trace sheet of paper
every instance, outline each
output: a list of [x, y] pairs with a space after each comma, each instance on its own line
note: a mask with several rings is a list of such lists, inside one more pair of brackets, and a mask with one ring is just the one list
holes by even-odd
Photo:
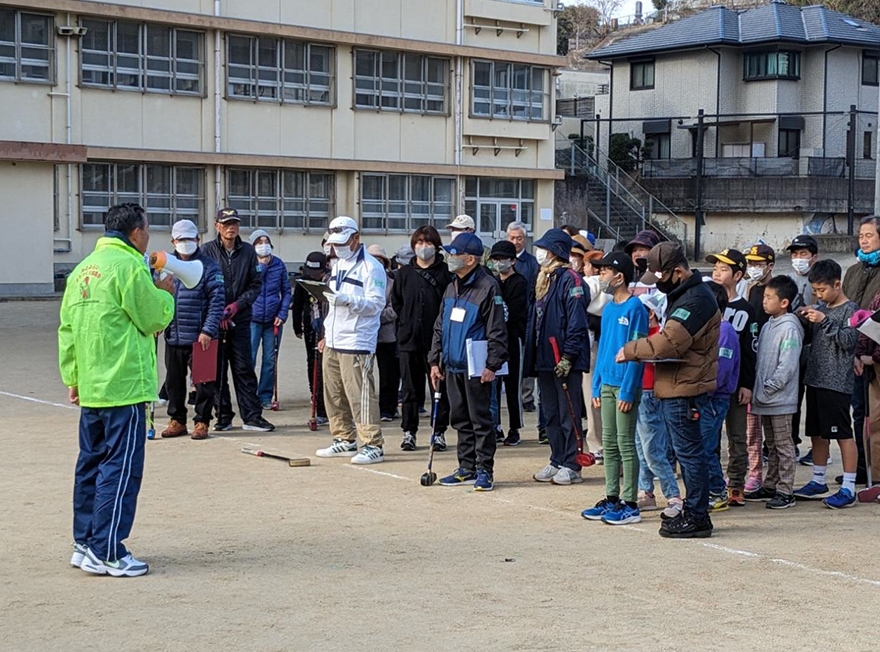
[[203, 351], [201, 346], [198, 341], [193, 344], [192, 365], [192, 380], [194, 384], [198, 384], [215, 381], [217, 376], [217, 360], [219, 341], [214, 339], [207, 350]]
[[880, 323], [874, 319], [880, 318], [880, 311], [874, 313], [871, 317], [867, 319], [859, 326], [857, 330], [879, 344], [880, 342]]
[[540, 208], [540, 221], [553, 221], [553, 208]]
[[[472, 378], [481, 376], [486, 367], [486, 362], [488, 354], [488, 342], [484, 340], [478, 340], [466, 339], [466, 350], [468, 362], [468, 376]], [[496, 376], [503, 376], [508, 375], [508, 363], [505, 362], [501, 368], [496, 372]]]

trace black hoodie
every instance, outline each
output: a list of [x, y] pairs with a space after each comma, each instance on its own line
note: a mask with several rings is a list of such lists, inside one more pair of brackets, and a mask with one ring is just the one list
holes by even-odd
[[419, 267], [416, 258], [395, 272], [391, 299], [394, 310], [398, 316], [397, 329], [399, 351], [421, 351], [427, 354], [431, 347], [433, 335], [434, 324], [440, 312], [444, 292], [453, 277], [442, 257], [438, 253], [433, 264], [427, 268]]

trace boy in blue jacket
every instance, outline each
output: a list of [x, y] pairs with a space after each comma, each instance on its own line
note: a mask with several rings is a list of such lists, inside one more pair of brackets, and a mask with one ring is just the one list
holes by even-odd
[[[631, 258], [622, 252], [613, 252], [592, 264], [600, 270], [600, 289], [613, 297], [603, 310], [597, 362], [593, 374], [592, 396], [594, 406], [602, 409], [604, 462], [607, 496], [593, 507], [581, 513], [587, 520], [600, 520], [611, 526], [640, 522], [641, 518], [637, 503], [639, 465], [635, 442], [635, 429], [642, 384], [643, 364], [634, 362], [616, 363], [615, 358], [617, 353], [627, 342], [646, 337], [648, 332], [648, 313], [641, 301], [632, 295], [628, 288], [634, 277], [634, 266]], [[620, 492], [620, 468], [622, 464], [623, 470], [623, 493]]]

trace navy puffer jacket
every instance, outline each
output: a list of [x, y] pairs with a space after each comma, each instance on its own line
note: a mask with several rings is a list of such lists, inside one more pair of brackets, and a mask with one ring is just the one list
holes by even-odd
[[204, 266], [202, 278], [195, 288], [187, 289], [180, 280], [175, 278], [174, 283], [175, 315], [165, 332], [166, 344], [173, 346], [190, 346], [197, 341], [200, 334], [205, 333], [213, 339], [218, 337], [220, 322], [225, 305], [225, 291], [224, 278], [219, 266], [215, 261], [202, 254], [200, 247], [190, 260], [200, 260]]
[[272, 323], [276, 317], [286, 322], [292, 296], [287, 267], [279, 257], [272, 256], [268, 265], [263, 268], [262, 285], [260, 292], [252, 305], [252, 322], [261, 324]]

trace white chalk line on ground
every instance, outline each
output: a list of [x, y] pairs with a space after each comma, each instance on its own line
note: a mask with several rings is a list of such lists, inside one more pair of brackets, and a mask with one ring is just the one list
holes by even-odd
[[[874, 586], [880, 587], [880, 580], [875, 580], [842, 572], [810, 567], [801, 563], [712, 543], [704, 542], [694, 542], [706, 548], [732, 555], [760, 561], [766, 561], [816, 575], [821, 575]], [[552, 513], [568, 518], [572, 516], [569, 512], [553, 508], [528, 504], [504, 498], [490, 493], [488, 498], [497, 502], [521, 508]], [[77, 406], [60, 404], [4, 391], [0, 391], [0, 395], [54, 407], [72, 410], [80, 410]], [[413, 479], [395, 474], [361, 466], [356, 466], [348, 464], [348, 468], [381, 476], [415, 483]], [[628, 525], [616, 528], [643, 533], [647, 533], [646, 529]], [[244, 441], [235, 437], [224, 436], [211, 438], [237, 442]], [[256, 446], [260, 445], [249, 442], [243, 442], [247, 445]]]

